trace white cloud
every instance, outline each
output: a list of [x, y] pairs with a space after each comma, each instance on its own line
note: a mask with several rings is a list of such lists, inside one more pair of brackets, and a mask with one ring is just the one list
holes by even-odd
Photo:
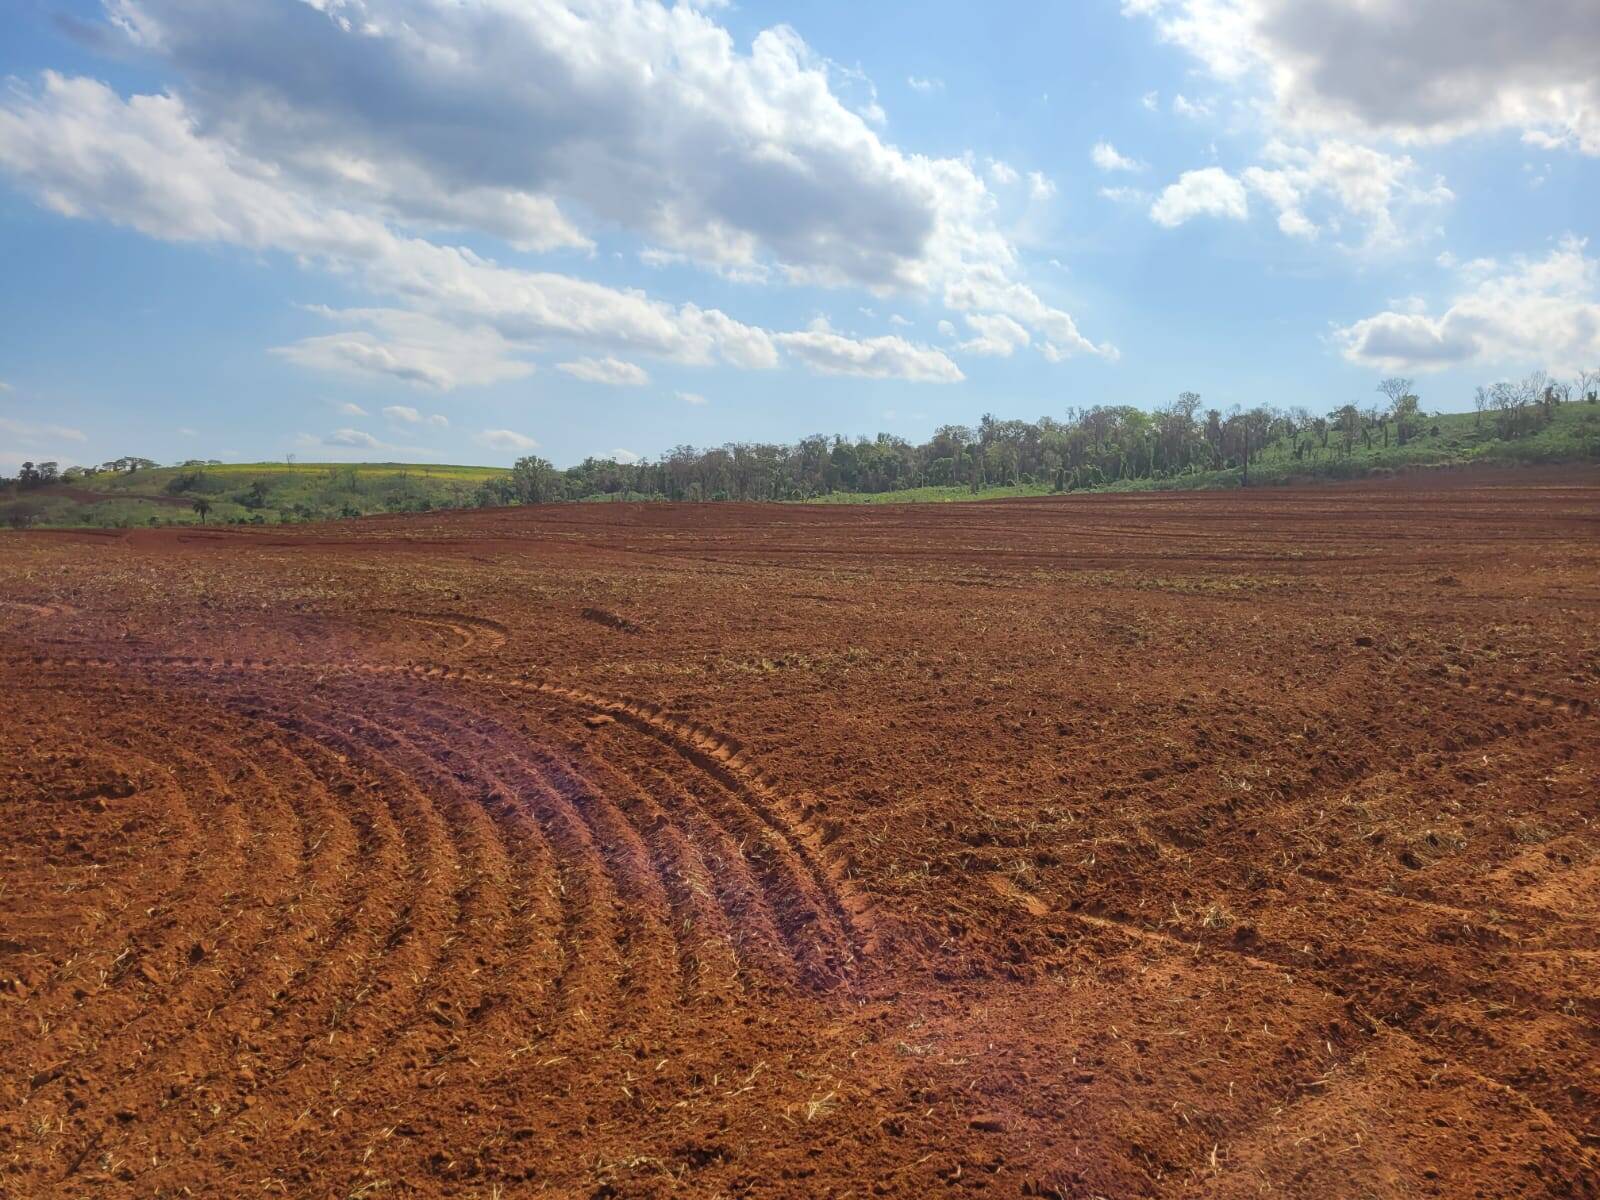
[[1538, 129], [1528, 129], [1522, 135], [1522, 141], [1526, 144], [1546, 150], [1572, 149], [1577, 141], [1570, 132], [1554, 134]]
[[846, 337], [827, 328], [825, 322], [819, 322], [818, 326], [806, 331], [774, 335], [775, 339], [789, 354], [820, 374], [945, 383], [960, 382], [964, 377], [958, 366], [944, 352], [931, 347], [919, 346], [893, 335], [859, 339]]
[[1160, 98], [1160, 92], [1153, 90], [1145, 93], [1141, 99], [1141, 103], [1144, 108], [1149, 111], [1155, 111], [1159, 108]]
[[337, 405], [337, 410], [341, 415], [345, 415], [359, 417], [366, 417], [370, 415], [367, 411], [359, 405], [352, 402], [345, 402]]
[[1020, 180], [1020, 175], [1012, 166], [1001, 160], [990, 160], [988, 167], [988, 174], [992, 182], [1000, 186], [1013, 186]]
[[0, 418], [0, 432], [17, 439], [22, 443], [31, 445], [44, 441], [56, 441], [63, 440], [83, 443], [87, 438], [84, 432], [75, 428], [51, 424], [37, 424], [6, 418]]
[[387, 445], [369, 433], [351, 428], [342, 428], [327, 435], [322, 439], [325, 445], [348, 448], [373, 449], [388, 449]]
[[1105, 172], [1136, 172], [1145, 169], [1145, 164], [1122, 154], [1109, 142], [1101, 141], [1095, 144], [1090, 153], [1091, 160], [1098, 169]]
[[[937, 224], [940, 182], [933, 165], [885, 145], [872, 130], [873, 105], [854, 111], [835, 90], [853, 80], [817, 56], [786, 26], [762, 31], [745, 54], [707, 12], [645, 0], [602, 5], [555, 0], [463, 5], [442, 0], [365, 0], [359, 5], [328, 5], [319, 19], [297, 5], [252, 7], [248, 21], [236, 9], [184, 0], [122, 0], [118, 7], [141, 44], [179, 69], [208, 124], [227, 125], [301, 177], [336, 178], [343, 191], [374, 190], [387, 202], [467, 191], [480, 209], [546, 224], [557, 199], [704, 262], [743, 262], [767, 249], [782, 263], [864, 282], [890, 282], [916, 267]], [[385, 181], [398, 174], [404, 181], [399, 200]], [[471, 213], [472, 227], [486, 228], [484, 216]]]
[[897, 313], [889, 314], [888, 320], [890, 324], [903, 328], [912, 326], [912, 321]]
[[[308, 365], [387, 375], [438, 388], [518, 377], [532, 368], [507, 361], [508, 344], [554, 338], [630, 345], [682, 361], [704, 363], [717, 359], [748, 367], [775, 365], [778, 356], [765, 332], [692, 304], [674, 306], [565, 275], [504, 268], [467, 250], [397, 235], [374, 216], [328, 207], [316, 198], [285, 188], [273, 169], [199, 133], [182, 102], [170, 96], [138, 96], [126, 102], [97, 82], [48, 74], [40, 94], [16, 91], [0, 104], [0, 163], [33, 187], [45, 204], [68, 215], [101, 217], [167, 240], [224, 242], [258, 250], [280, 250], [343, 272], [356, 272], [370, 288], [402, 297], [421, 312], [359, 308], [330, 316], [365, 320], [421, 338], [423, 345], [361, 333], [306, 340], [280, 352]], [[458, 325], [465, 345], [449, 345], [449, 324]]]
[[1037, 201], [1047, 200], [1055, 196], [1057, 189], [1055, 183], [1039, 171], [1030, 171], [1028, 174], [1030, 199]]
[[[981, 181], [962, 160], [911, 154], [885, 142], [872, 126], [881, 115], [861, 74], [820, 58], [786, 25], [764, 30], [743, 51], [710, 12], [648, 0], [537, 0], [468, 4], [444, 0], [342, 0], [316, 16], [299, 4], [233, 7], [188, 0], [118, 0], [118, 12], [136, 40], [177, 69], [206, 128], [227, 128], [255, 153], [321, 188], [398, 205], [388, 179], [433, 197], [472, 192], [480, 207], [541, 204], [537, 219], [548, 226], [555, 202], [707, 265], [754, 267], [769, 258], [792, 276], [821, 282], [921, 289], [956, 264], [971, 232], [991, 230]], [[869, 100], [852, 108], [841, 92], [865, 89]]]
[[391, 421], [409, 424], [425, 424], [435, 427], [448, 427], [449, 421], [443, 414], [434, 414], [425, 416], [412, 406], [393, 405], [382, 408], [382, 414]]
[[1212, 111], [1209, 105], [1203, 102], [1192, 101], [1179, 92], [1173, 96], [1171, 107], [1173, 113], [1180, 116], [1196, 120], [1209, 117]]
[[1120, 204], [1142, 207], [1148, 205], [1150, 201], [1150, 195], [1142, 189], [1124, 186], [1104, 187], [1097, 192], [1101, 197]]
[[527, 452], [539, 448], [539, 443], [532, 437], [507, 429], [485, 430], [474, 436], [474, 441], [478, 444], [493, 450], [508, 452]]
[[0, 381], [0, 394], [8, 393], [14, 391], [14, 386], [4, 381]]
[[[552, 339], [608, 344], [702, 365], [719, 360], [752, 369], [777, 365], [776, 339], [768, 332], [688, 302], [677, 307], [571, 276], [503, 267], [468, 250], [395, 234], [378, 215], [331, 206], [323, 196], [297, 190], [278, 168], [200, 131], [183, 101], [173, 96], [138, 96], [126, 101], [95, 81], [46, 74], [40, 91], [15, 90], [0, 105], [0, 165], [19, 177], [50, 207], [69, 215], [107, 219], [167, 240], [224, 242], [256, 250], [279, 250], [340, 273], [355, 274], [371, 289], [398, 297], [409, 307], [321, 310], [328, 318], [366, 327], [280, 347], [277, 352], [307, 367], [397, 378], [438, 390], [526, 376], [533, 368], [517, 355]], [[1013, 276], [1016, 252], [999, 233], [979, 221], [991, 202], [981, 182], [962, 164], [944, 159], [931, 167], [948, 187], [939, 249], [925, 265], [945, 279], [946, 300], [997, 286], [1026, 301], [1004, 311], [1021, 321], [1076, 328], [1069, 315], [1046, 306]], [[1054, 190], [1037, 172], [1028, 178], [1035, 196]]]
[[[419, 387], [442, 391], [467, 386], [483, 386], [525, 377], [535, 371], [534, 365], [517, 357], [518, 348], [495, 328], [482, 324], [459, 324], [422, 313], [396, 309], [332, 309], [313, 305], [309, 310], [333, 322], [353, 327], [343, 332], [304, 339], [272, 351], [303, 367], [355, 376], [401, 380]], [[367, 415], [357, 405], [345, 405], [340, 411], [357, 416]]]
[[915, 91], [926, 93], [943, 90], [944, 85], [943, 80], [935, 77], [924, 78], [913, 75], [907, 78], [908, 85]]
[[630, 465], [640, 461], [641, 455], [634, 451], [623, 448], [616, 448], [609, 452], [608, 457], [614, 461], [624, 465]]
[[1442, 141], [1479, 131], [1510, 129], [1538, 134], [1549, 144], [1568, 143], [1588, 154], [1600, 154], [1600, 5], [1591, 0], [1295, 0], [1123, 0], [1126, 15], [1153, 17], [1161, 37], [1185, 48], [1219, 79], [1257, 75], [1270, 90], [1275, 116], [1284, 129], [1301, 135], [1386, 136], [1413, 141]]
[[948, 320], [941, 319], [937, 324], [938, 332], [943, 336], [948, 338], [956, 336], [957, 330], [953, 323]]
[[1470, 263], [1459, 269], [1464, 286], [1441, 315], [1433, 318], [1411, 303], [1361, 320], [1336, 331], [1334, 338], [1348, 361], [1385, 370], [1428, 371], [1471, 363], [1499, 366], [1533, 366], [1565, 371], [1600, 363], [1600, 262], [1586, 255], [1586, 241], [1568, 236], [1544, 259], [1519, 259], [1505, 272], [1486, 277]]
[[1002, 315], [967, 314], [964, 319], [976, 336], [962, 343], [959, 348], [964, 352], [986, 356], [1009, 357], [1017, 350], [1029, 344], [1031, 339], [1027, 330], [1012, 318]]
[[677, 398], [687, 404], [693, 406], [705, 406], [709, 404], [709, 400], [703, 395], [695, 392], [679, 391], [675, 393]]
[[[557, 340], [690, 362], [765, 367], [778, 361], [769, 333], [691, 304], [674, 306], [558, 273], [515, 270], [425, 235], [456, 228], [539, 249], [591, 250], [579, 221], [640, 236], [660, 262], [689, 260], [736, 279], [863, 287], [936, 298], [977, 272], [1026, 288], [1014, 238], [996, 223], [997, 198], [968, 160], [911, 153], [883, 140], [870, 79], [817, 57], [789, 27], [765, 30], [743, 50], [703, 5], [577, 0], [318, 0], [317, 4], [219, 5], [193, 0], [115, 0], [116, 29], [177, 74], [172, 94], [123, 99], [92, 81], [47, 76], [43, 88], [0, 98], [0, 163], [58, 211], [116, 221], [157, 237], [281, 251], [311, 265], [344, 273], [406, 307], [468, 327], [490, 327], [519, 348]], [[365, 336], [307, 351], [307, 357], [449, 387], [381, 339]], [[1030, 176], [1030, 197], [1043, 200], [1055, 189], [1043, 176]]]
[[[373, 452], [380, 452], [396, 460], [438, 460], [437, 451], [428, 447], [398, 444], [386, 441], [368, 432], [350, 427], [343, 427], [321, 435], [302, 433], [296, 435], [293, 445], [305, 451], [335, 460], [358, 461], [369, 458]], [[223, 457], [237, 457], [237, 451], [224, 450]]]
[[1197, 216], [1210, 216], [1241, 221], [1248, 217], [1248, 203], [1245, 188], [1238, 180], [1220, 168], [1210, 167], [1183, 172], [1177, 182], [1167, 186], [1150, 208], [1150, 216], [1156, 223], [1168, 228], [1176, 227]]
[[1408, 156], [1394, 156], [1363, 146], [1339, 140], [1323, 141], [1314, 151], [1273, 142], [1265, 150], [1272, 167], [1251, 166], [1242, 173], [1243, 182], [1278, 209], [1280, 229], [1289, 236], [1316, 237], [1321, 228], [1304, 211], [1308, 202], [1323, 196], [1366, 227], [1366, 247], [1389, 250], [1412, 239], [1402, 225], [1404, 215], [1428, 212], [1455, 199], [1451, 192], [1438, 177], [1429, 184], [1416, 182], [1417, 166]]
[[773, 275], [772, 269], [764, 263], [756, 262], [731, 263], [727, 262], [696, 262], [689, 254], [651, 246], [640, 250], [638, 254], [639, 261], [646, 266], [657, 269], [686, 264], [696, 265], [728, 281], [746, 284], [761, 284], [769, 282]]
[[630, 362], [608, 356], [603, 358], [585, 358], [558, 364], [558, 369], [580, 380], [615, 386], [642, 386], [649, 383], [649, 376], [644, 369]]
[[1038, 336], [1040, 352], [1050, 361], [1055, 362], [1074, 354], [1090, 353], [1114, 362], [1119, 356], [1115, 347], [1104, 343], [1097, 345], [1082, 335], [1072, 317], [1064, 311], [1050, 307], [1031, 288], [1006, 279], [1000, 272], [972, 272], [968, 277], [945, 288], [946, 306], [963, 313], [972, 312], [1000, 313], [1012, 317]]

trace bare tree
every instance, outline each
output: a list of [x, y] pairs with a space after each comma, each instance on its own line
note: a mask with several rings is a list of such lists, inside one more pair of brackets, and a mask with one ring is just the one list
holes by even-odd
[[1390, 415], [1395, 424], [1398, 443], [1403, 446], [1409, 441], [1413, 430], [1413, 420], [1419, 416], [1419, 399], [1412, 391], [1414, 380], [1403, 377], [1392, 377], [1381, 380], [1377, 390], [1390, 400]]
[[1412, 392], [1414, 382], [1411, 378], [1399, 377], [1392, 377], [1381, 380], [1377, 388], [1390, 402], [1391, 408], [1399, 404], [1401, 399]]

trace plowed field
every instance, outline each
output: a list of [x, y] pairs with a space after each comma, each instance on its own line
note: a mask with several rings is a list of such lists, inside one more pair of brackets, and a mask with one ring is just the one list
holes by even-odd
[[1600, 481], [1592, 472], [1522, 472], [1240, 494], [1167, 494], [922, 507], [569, 506], [371, 520], [299, 529], [0, 535], [0, 1196], [576, 1196], [1544, 1197], [1600, 1195]]

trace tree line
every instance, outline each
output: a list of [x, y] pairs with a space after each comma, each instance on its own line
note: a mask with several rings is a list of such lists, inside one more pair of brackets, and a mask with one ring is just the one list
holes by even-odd
[[[1351, 456], [1357, 447], [1406, 445], [1429, 425], [1412, 379], [1396, 377], [1381, 380], [1371, 404], [1348, 403], [1320, 415], [1301, 407], [1206, 408], [1199, 393], [1187, 391], [1150, 411], [1130, 405], [1093, 405], [1031, 422], [984, 415], [976, 426], [944, 425], [921, 444], [883, 432], [871, 438], [813, 435], [791, 444], [735, 442], [708, 449], [682, 445], [657, 458], [629, 463], [591, 457], [564, 471], [532, 455], [455, 502], [497, 505], [606, 497], [762, 501], [802, 500], [841, 492], [875, 494], [929, 486], [963, 487], [975, 492], [991, 486], [1036, 485], [1063, 492], [1130, 481], [1172, 479], [1205, 472], [1238, 471], [1245, 482], [1265, 451], [1304, 464]], [[1574, 400], [1600, 404], [1600, 369], [1564, 382], [1541, 372], [1475, 389], [1476, 424], [1507, 442], [1528, 436], [1551, 422], [1558, 407]], [[148, 458], [128, 456], [90, 467], [24, 462], [16, 479], [0, 479], [0, 490], [16, 495], [105, 473], [133, 473], [159, 465]], [[215, 460], [187, 460], [197, 478]], [[266, 498], [246, 495], [239, 504], [258, 510]], [[353, 510], [317, 511], [314, 516], [353, 515]], [[189, 490], [180, 476], [167, 490]]]
[[[976, 426], [944, 425], [922, 444], [882, 432], [872, 438], [813, 435], [792, 443], [730, 443], [711, 449], [682, 445], [655, 459], [628, 464], [594, 457], [563, 471], [538, 456], [519, 459], [509, 475], [484, 483], [477, 498], [481, 504], [536, 503], [607, 496], [702, 500], [780, 501], [806, 499], [838, 492], [879, 493], [929, 486], [959, 486], [978, 491], [991, 486], [1044, 485], [1061, 492], [1134, 480], [1169, 479], [1202, 472], [1238, 470], [1245, 478], [1267, 448], [1282, 449], [1297, 463], [1353, 454], [1357, 446], [1406, 445], [1428, 426], [1413, 380], [1394, 376], [1378, 384], [1379, 401], [1365, 406], [1349, 403], [1321, 415], [1302, 407], [1204, 408], [1201, 395], [1188, 391], [1151, 411], [1128, 405], [1097, 405], [1030, 422], [985, 415]], [[1519, 380], [1478, 388], [1477, 423], [1490, 419], [1494, 436], [1511, 441], [1537, 431], [1552, 420], [1557, 407], [1577, 397], [1595, 404], [1600, 371], [1582, 371], [1574, 382], [1556, 381], [1541, 370]]]

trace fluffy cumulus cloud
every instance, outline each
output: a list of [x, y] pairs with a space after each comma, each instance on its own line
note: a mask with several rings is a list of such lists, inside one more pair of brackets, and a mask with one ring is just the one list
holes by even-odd
[[473, 438], [477, 444], [496, 451], [528, 453], [538, 448], [539, 444], [534, 438], [508, 429], [493, 429], [482, 431]]
[[1209, 167], [1182, 173], [1179, 179], [1164, 189], [1149, 209], [1151, 219], [1163, 227], [1172, 228], [1202, 216], [1244, 221], [1249, 215], [1247, 191], [1240, 181], [1221, 168]]
[[[1422, 239], [1437, 227], [1432, 218], [1455, 197], [1442, 178], [1425, 176], [1413, 159], [1340, 139], [1325, 139], [1313, 148], [1273, 138], [1262, 150], [1262, 161], [1234, 175], [1217, 166], [1190, 171], [1165, 188], [1150, 207], [1150, 217], [1169, 229], [1200, 216], [1239, 220], [1248, 219], [1250, 194], [1258, 196], [1277, 212], [1277, 227], [1288, 236], [1310, 240], [1330, 232], [1347, 248], [1388, 251]], [[1134, 188], [1101, 189], [1105, 198], [1127, 202], [1140, 195]]]
[[[1290, 236], [1315, 239], [1325, 228], [1338, 232], [1346, 222], [1362, 230], [1362, 243], [1369, 248], [1388, 248], [1413, 240], [1412, 226], [1455, 198], [1441, 178], [1424, 179], [1410, 156], [1397, 156], [1338, 139], [1329, 139], [1312, 150], [1275, 141], [1266, 146], [1266, 165], [1252, 166], [1242, 173], [1243, 182], [1277, 209], [1279, 229]], [[1330, 210], [1320, 222], [1307, 213], [1315, 206]]]
[[821, 374], [881, 379], [893, 378], [921, 382], [953, 383], [965, 378], [959, 367], [941, 350], [915, 344], [893, 335], [861, 339], [850, 338], [836, 333], [822, 320], [806, 331], [780, 334], [775, 336], [787, 353]]
[[1027, 330], [1012, 318], [998, 314], [993, 315], [969, 314], [964, 319], [975, 334], [973, 338], [962, 343], [960, 348], [968, 353], [1008, 357], [1017, 350], [1029, 344], [1031, 339]]
[[119, 19], [143, 46], [178, 68], [208, 120], [223, 123], [301, 175], [327, 176], [343, 189], [372, 188], [406, 218], [439, 219], [435, 195], [465, 192], [509, 213], [529, 210], [519, 235], [548, 241], [548, 216], [558, 203], [581, 207], [586, 217], [640, 231], [666, 247], [716, 261], [747, 261], [763, 246], [796, 267], [880, 283], [914, 272], [936, 223], [942, 185], [931, 163], [895, 152], [836, 94], [828, 70], [793, 32], [782, 27], [758, 34], [748, 54], [704, 11], [645, 0], [489, 0], [469, 5], [436, 0], [323, 0], [319, 4], [222, 2], [211, 0], [120, 0]]
[[1458, 268], [1461, 287], [1444, 311], [1434, 316], [1412, 303], [1363, 319], [1336, 331], [1335, 339], [1348, 361], [1384, 370], [1425, 371], [1473, 363], [1513, 367], [1536, 366], [1563, 371], [1600, 365], [1600, 262], [1586, 254], [1586, 242], [1569, 236], [1542, 259], [1519, 259], [1505, 267], [1477, 260]]
[[1121, 153], [1110, 142], [1100, 141], [1092, 147], [1090, 157], [1093, 164], [1100, 170], [1106, 172], [1136, 172], [1144, 169], [1144, 164]]
[[[388, 376], [438, 388], [517, 377], [532, 369], [509, 358], [511, 344], [536, 345], [553, 340], [623, 344], [686, 362], [771, 367], [778, 356], [766, 332], [695, 304], [672, 305], [567, 275], [506, 268], [466, 249], [399, 234], [370, 212], [338, 208], [314, 191], [299, 190], [271, 166], [200, 130], [184, 102], [173, 96], [136, 96], [125, 101], [99, 82], [47, 74], [37, 91], [16, 90], [0, 103], [0, 165], [34, 189], [45, 204], [66, 215], [100, 217], [167, 240], [227, 243], [255, 250], [278, 250], [358, 278], [369, 288], [401, 299], [409, 308], [325, 311], [331, 319], [367, 323], [375, 329], [301, 342], [280, 352], [303, 364]], [[491, 351], [481, 367], [469, 365], [487, 348]]]
[[1015, 185], [1020, 179], [1020, 174], [1014, 167], [1002, 160], [991, 160], [988, 165], [988, 176], [997, 186], [1006, 187]]
[[1382, 135], [1406, 141], [1441, 141], [1480, 131], [1515, 129], [1542, 146], [1565, 145], [1600, 155], [1600, 5], [1591, 0], [1210, 0], [1122, 0], [1125, 13], [1153, 20], [1162, 37], [1189, 50], [1211, 73], [1222, 79], [1259, 78], [1269, 93], [1275, 117], [1285, 130], [1312, 135]]
[[601, 358], [588, 357], [558, 364], [558, 369], [565, 373], [583, 381], [616, 386], [643, 386], [649, 382], [649, 374], [636, 364], [613, 357], [608, 356]]
[[[275, 249], [356, 277], [400, 306], [507, 340], [491, 371], [508, 371], [518, 350], [554, 342], [756, 369], [779, 364], [774, 334], [693, 304], [672, 305], [566, 274], [511, 269], [447, 242], [450, 230], [496, 237], [517, 248], [581, 259], [603, 235], [642, 239], [650, 262], [693, 262], [735, 278], [943, 296], [973, 275], [1002, 275], [1011, 289], [1031, 292], [988, 185], [1022, 177], [1014, 168], [995, 168], [987, 181], [970, 159], [919, 155], [886, 142], [870, 81], [819, 58], [792, 29], [777, 26], [739, 47], [709, 5], [637, 0], [347, 0], [260, 4], [234, 0], [105, 0], [118, 36], [175, 76], [171, 92], [124, 98], [92, 81], [54, 77], [0, 101], [0, 163], [60, 212], [113, 220], [159, 237]], [[478, 382], [370, 329], [299, 349], [298, 361], [443, 386]], [[1057, 328], [1073, 319], [1034, 295], [1021, 303]], [[1028, 175], [1028, 196], [1045, 200], [1055, 187], [1037, 171]], [[1058, 353], [1107, 352], [1107, 348], [1050, 337]], [[881, 347], [861, 346], [856, 357], [882, 359]]]

